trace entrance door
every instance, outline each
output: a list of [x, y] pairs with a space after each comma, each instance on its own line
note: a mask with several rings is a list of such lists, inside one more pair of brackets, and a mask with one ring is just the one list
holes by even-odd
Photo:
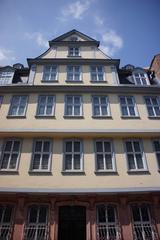
[[63, 206], [59, 208], [59, 216], [58, 235], [58, 240], [86, 240], [86, 208], [82, 206]]

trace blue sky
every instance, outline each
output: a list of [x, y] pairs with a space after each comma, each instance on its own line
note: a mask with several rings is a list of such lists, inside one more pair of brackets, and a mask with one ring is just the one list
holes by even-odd
[[138, 66], [144, 67], [149, 66], [151, 60], [155, 54], [160, 53], [160, 0], [57, 0], [0, 0], [0, 27], [1, 31], [0, 38], [0, 65], [6, 65], [20, 62], [27, 66], [26, 58], [33, 58], [38, 56], [48, 48], [48, 41], [64, 33], [73, 29], [77, 29], [94, 38], [101, 41], [101, 49], [106, 53], [113, 58], [121, 58], [121, 66], [129, 63]]

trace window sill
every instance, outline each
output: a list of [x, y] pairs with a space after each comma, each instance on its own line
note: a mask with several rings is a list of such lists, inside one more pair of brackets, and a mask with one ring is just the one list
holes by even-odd
[[151, 119], [155, 120], [160, 119], [160, 116], [148, 116], [149, 119]]
[[112, 116], [92, 116], [93, 119], [112, 119]]
[[81, 80], [67, 80], [64, 82], [69, 83], [83, 83], [83, 81]]
[[94, 172], [96, 175], [118, 175], [118, 172], [113, 170], [107, 171], [103, 170], [105, 171], [98, 171], [98, 170]]
[[36, 171], [32, 170], [34, 171], [31, 170], [27, 172], [30, 174], [28, 175], [52, 175], [51, 171], [47, 170], [48, 171], [42, 171], [40, 170]]
[[140, 119], [140, 116], [121, 116], [122, 119]]
[[81, 58], [81, 55], [76, 56], [68, 55], [67, 56], [67, 57], [72, 58]]
[[83, 171], [77, 171], [79, 170], [75, 171], [77, 170], [73, 171], [68, 171], [66, 170], [65, 172], [65, 170], [61, 172], [63, 176], [64, 175], [85, 175], [85, 172]]
[[0, 170], [0, 174], [3, 175], [18, 175], [18, 173], [19, 175], [18, 170]]
[[55, 115], [50, 115], [52, 116], [46, 115], [42, 116], [44, 115], [35, 115], [35, 118], [42, 119], [40, 118], [45, 119], [47, 118], [48, 120], [49, 118], [54, 119], [56, 118]]
[[103, 80], [95, 81], [97, 80], [90, 80], [91, 83], [107, 83], [107, 81]]
[[10, 115], [5, 116], [9, 119], [15, 118], [18, 119], [16, 118], [22, 119], [26, 118], [26, 115], [18, 116], [20, 115], [15, 116], [14, 114], [14, 116]]
[[41, 80], [42, 83], [58, 83], [58, 80]]
[[145, 174], [143, 175], [148, 174], [150, 174], [149, 170], [128, 170], [127, 173], [131, 175], [133, 175], [131, 174], [135, 175], [138, 174], [136, 175], [141, 174]]
[[66, 119], [84, 119], [84, 117], [82, 116], [70, 116], [64, 115], [63, 117]]

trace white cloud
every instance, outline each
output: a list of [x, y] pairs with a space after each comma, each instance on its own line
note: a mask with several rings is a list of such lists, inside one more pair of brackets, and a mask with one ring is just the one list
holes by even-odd
[[62, 15], [63, 15], [62, 19], [64, 20], [64, 16], [65, 18], [68, 17], [72, 17], [76, 19], [82, 19], [83, 14], [89, 9], [90, 4], [92, 0], [87, 0], [85, 1], [76, 1], [69, 4], [66, 8], [62, 10]]
[[46, 48], [48, 48], [48, 42], [42, 34], [43, 33], [38, 32], [30, 33], [26, 32], [28, 33], [25, 33], [25, 37], [31, 40], [35, 40], [35, 41], [38, 45], [38, 46]]
[[107, 55], [112, 56], [119, 50], [123, 47], [123, 41], [122, 37], [117, 34], [114, 30], [107, 30], [109, 31], [105, 31], [102, 35], [102, 43], [101, 48]]
[[4, 48], [0, 48], [0, 62], [2, 65], [9, 64], [13, 61], [15, 60], [14, 52], [10, 50]]
[[99, 16], [97, 14], [97, 17], [96, 15], [94, 19], [97, 26], [102, 26], [104, 24], [104, 20]]

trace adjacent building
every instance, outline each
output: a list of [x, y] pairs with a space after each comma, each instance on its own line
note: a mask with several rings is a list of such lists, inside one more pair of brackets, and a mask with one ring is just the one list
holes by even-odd
[[125, 240], [160, 240], [160, 100], [160, 87], [152, 76], [151, 70], [129, 65], [119, 68], [120, 60], [110, 58], [100, 50], [98, 41], [76, 30], [72, 30], [49, 42], [49, 49], [36, 58], [29, 58], [27, 68], [20, 64], [0, 68], [0, 199], [0, 239], [5, 240]]

